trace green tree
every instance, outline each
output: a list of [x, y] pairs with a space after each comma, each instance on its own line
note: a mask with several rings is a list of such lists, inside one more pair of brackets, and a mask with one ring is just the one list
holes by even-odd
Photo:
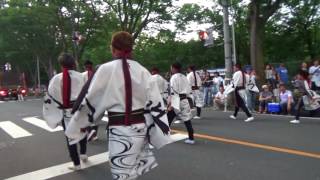
[[115, 14], [119, 22], [121, 30], [126, 31], [132, 34], [134, 39], [137, 39], [141, 33], [147, 26], [150, 22], [159, 24], [171, 19], [170, 10], [172, 6], [171, 0], [150, 0], [146, 1], [142, 0], [104, 0], [105, 4], [106, 2], [111, 10], [107, 12], [111, 12]]

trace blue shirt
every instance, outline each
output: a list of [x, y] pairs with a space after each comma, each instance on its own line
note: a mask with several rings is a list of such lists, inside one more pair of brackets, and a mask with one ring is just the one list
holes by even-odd
[[277, 72], [279, 75], [281, 81], [286, 84], [288, 83], [288, 70], [284, 67], [279, 67], [277, 70]]

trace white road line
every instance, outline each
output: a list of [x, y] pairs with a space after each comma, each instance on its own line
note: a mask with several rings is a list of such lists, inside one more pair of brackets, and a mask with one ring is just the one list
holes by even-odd
[[[73, 165], [73, 163], [71, 162], [67, 162], [69, 163], [66, 163], [58, 165], [43, 169], [24, 174], [13, 177], [12, 177], [5, 180], [24, 180], [28, 179], [33, 180], [42, 180], [47, 179], [66, 174], [73, 172], [75, 172], [69, 169], [68, 168], [68, 167]], [[109, 153], [107, 152], [105, 153], [103, 153], [92, 156], [89, 157], [89, 159], [88, 163], [84, 164], [82, 164], [82, 168], [84, 169], [107, 162], [109, 158]]]
[[[8, 180], [27, 180], [25, 179], [38, 180], [47, 179], [66, 174], [74, 172], [74, 171], [68, 169], [68, 167], [72, 165], [72, 162], [67, 162], [69, 163], [66, 163], [54, 166], [39, 170], [20, 175], [13, 177], [5, 179]], [[82, 169], [84, 169], [101, 164], [105, 163], [109, 161], [109, 153], [108, 152], [104, 153], [103, 153], [92, 156], [89, 157], [89, 162], [85, 164], [82, 164]], [[171, 135], [173, 142], [179, 141], [187, 138], [187, 135], [181, 134], [173, 134], [175, 135]]]
[[52, 132], [61, 131], [64, 129], [60, 126], [56, 127], [58, 128], [53, 129], [48, 126], [45, 121], [36, 117], [25, 117], [27, 118], [22, 118], [22, 120], [29, 123], [41, 128], [46, 130], [47, 131]]
[[23, 137], [32, 136], [32, 134], [22, 128], [14, 123], [10, 121], [2, 121], [4, 122], [0, 122], [0, 128], [1, 128], [8, 134], [13, 138], [19, 138]]

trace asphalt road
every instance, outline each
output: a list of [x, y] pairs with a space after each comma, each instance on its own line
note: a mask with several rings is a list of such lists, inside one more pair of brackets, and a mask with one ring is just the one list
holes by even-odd
[[[138, 180], [215, 180], [320, 180], [320, 118], [316, 119], [305, 118], [301, 119], [302, 123], [298, 125], [288, 123], [294, 117], [263, 115], [255, 115], [256, 120], [249, 123], [242, 122], [246, 117], [241, 113], [236, 121], [228, 118], [231, 112], [220, 112], [207, 109], [203, 111], [203, 118], [199, 120], [192, 120], [196, 135], [196, 144], [192, 145], [183, 144], [183, 139], [154, 152], [158, 160], [159, 166]], [[99, 140], [88, 145], [88, 155], [92, 157], [92, 162], [103, 161], [81, 171], [73, 172], [65, 171], [65, 163], [70, 162], [66, 147], [66, 141], [62, 131], [51, 132], [45, 129], [30, 123], [28, 118], [34, 121], [41, 121], [42, 103], [41, 99], [23, 102], [10, 102], [0, 103], [0, 157], [1, 161], [0, 172], [0, 180], [19, 176], [23, 179], [40, 179], [34, 174], [49, 173], [51, 178], [56, 180], [91, 179], [104, 179], [111, 180], [110, 172], [106, 154], [102, 154], [108, 151], [105, 133], [105, 121], [100, 124]], [[181, 133], [186, 130], [183, 124], [174, 124], [172, 129], [177, 130], [173, 133]], [[30, 134], [16, 134], [12, 128], [18, 126]], [[28, 173], [34, 175], [26, 178]], [[98, 155], [95, 160], [94, 155]], [[59, 169], [54, 172], [54, 168]]]

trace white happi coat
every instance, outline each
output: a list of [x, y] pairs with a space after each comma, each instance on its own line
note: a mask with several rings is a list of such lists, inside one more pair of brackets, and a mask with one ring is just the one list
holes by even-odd
[[[199, 87], [200, 88], [202, 84], [201, 79], [198, 73], [194, 72], [191, 72], [187, 74], [187, 77], [190, 87], [195, 86]], [[201, 107], [199, 108], [203, 107], [204, 103], [203, 95], [202, 90], [201, 92], [198, 88], [197, 90], [192, 90], [192, 97], [195, 103], [196, 108], [197, 107]], [[196, 85], [195, 77], [196, 77], [197, 83]]]
[[88, 77], [88, 71], [84, 71], [86, 72], [82, 72], [83, 77], [85, 81], [86, 82], [87, 82], [89, 78]]
[[[148, 142], [158, 148], [170, 143], [168, 120], [165, 112], [165, 108], [156, 82], [151, 80], [151, 74], [145, 68], [135, 61], [127, 60], [130, 72], [132, 84], [132, 111], [144, 109], [150, 112], [145, 114], [146, 124], [142, 123], [129, 126], [109, 126], [108, 130], [109, 142], [109, 157], [113, 179], [120, 180], [134, 179], [138, 176], [147, 172], [151, 169], [157, 166], [155, 159], [148, 146]], [[66, 131], [66, 135], [70, 138], [80, 140], [81, 136], [79, 129], [89, 125], [88, 115], [93, 122], [98, 119], [100, 114], [106, 110], [112, 112], [125, 112], [125, 88], [122, 64], [122, 60], [118, 59], [104, 64], [100, 66], [94, 75], [87, 93], [79, 108], [75, 113]]]
[[158, 87], [163, 99], [164, 99], [165, 104], [166, 103], [168, 98], [169, 94], [168, 95], [169, 84], [162, 76], [158, 74], [153, 74], [151, 78], [155, 81], [157, 82]]
[[170, 95], [171, 106], [172, 106], [174, 110], [176, 115], [177, 115], [177, 119], [180, 119], [184, 121], [188, 121], [192, 119], [192, 115], [189, 102], [188, 103], [188, 99], [186, 99], [180, 100], [179, 94], [185, 94], [188, 96], [189, 96], [191, 92], [191, 88], [189, 84], [188, 80], [185, 75], [184, 75], [180, 73], [177, 73], [173, 75], [170, 80], [171, 96]]
[[[248, 75], [244, 73], [243, 74], [242, 76], [242, 71], [236, 71], [233, 75], [232, 79], [234, 87], [236, 88], [237, 87], [242, 87], [245, 89], [238, 90], [238, 92], [240, 96], [243, 100], [245, 103], [247, 98], [246, 90], [249, 80], [249, 75]], [[243, 75], [245, 76], [243, 79]], [[245, 80], [245, 82], [242, 81]]]
[[[47, 123], [50, 128], [55, 128], [60, 124], [63, 119], [66, 126], [67, 126], [70, 120], [71, 114], [70, 115], [71, 109], [62, 109], [62, 103], [63, 105], [62, 96], [62, 73], [58, 73], [60, 74], [55, 75], [50, 81], [47, 94], [45, 97], [44, 101], [43, 110], [43, 116]], [[71, 93], [70, 100], [71, 102], [76, 100], [85, 82], [82, 74], [78, 72], [73, 70], [68, 70], [69, 73], [71, 81]], [[84, 137], [85, 133], [84, 135], [81, 137]]]

